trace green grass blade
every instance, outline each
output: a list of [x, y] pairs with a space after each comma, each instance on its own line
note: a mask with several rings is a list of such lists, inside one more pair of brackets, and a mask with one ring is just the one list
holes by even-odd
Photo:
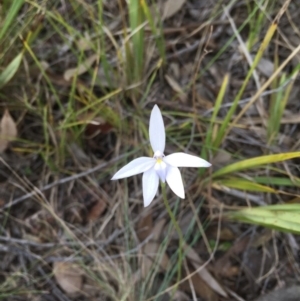
[[159, 26], [156, 24], [155, 19], [152, 15], [150, 9], [145, 0], [141, 0], [141, 5], [143, 9], [146, 19], [147, 19], [150, 26], [152, 32], [156, 41], [156, 43], [158, 50], [160, 54], [160, 57], [164, 63], [166, 59], [166, 55], [165, 41], [162, 32], [162, 27], [161, 20], [159, 20]]
[[215, 145], [220, 145], [224, 138], [227, 132], [230, 130], [231, 126], [229, 126], [230, 121], [237, 108], [240, 99], [241, 99], [247, 85], [265, 50], [269, 44], [271, 39], [273, 36], [277, 28], [277, 23], [272, 23], [267, 32], [264, 39], [261, 44], [255, 57], [253, 61], [253, 63], [248, 72], [246, 78], [245, 78], [241, 87], [234, 100], [232, 105], [227, 114], [221, 126], [215, 141]]
[[22, 52], [16, 56], [3, 71], [0, 75], [0, 88], [1, 88], [10, 81], [17, 71], [19, 67], [23, 57], [23, 52]]
[[217, 181], [218, 186], [219, 185], [226, 186], [226, 187], [245, 191], [261, 192], [270, 193], [276, 193], [278, 192], [274, 189], [270, 187], [263, 185], [244, 179], [235, 178], [231, 178], [229, 179], [224, 179]]
[[220, 109], [222, 103], [224, 99], [225, 95], [229, 80], [229, 74], [226, 74], [223, 80], [221, 88], [217, 97], [213, 112], [209, 129], [207, 138], [207, 142], [214, 148], [218, 148], [219, 146], [219, 141], [213, 139], [212, 135], [213, 131], [213, 127], [218, 113]]
[[300, 152], [293, 152], [289, 153], [285, 153], [270, 155], [262, 156], [244, 160], [240, 161], [224, 167], [220, 169], [213, 174], [213, 178], [223, 176], [223, 175], [235, 172], [242, 170], [265, 165], [269, 164], [283, 161], [295, 158], [300, 157]]
[[248, 208], [240, 210], [236, 212], [230, 212], [227, 216], [232, 219], [248, 223], [262, 226], [276, 230], [286, 232], [290, 232], [300, 234], [300, 204], [285, 204], [283, 205], [271, 205], [263, 207]]
[[256, 183], [270, 185], [285, 186], [289, 187], [300, 186], [300, 179], [298, 178], [293, 178], [293, 180], [289, 179], [290, 178], [278, 177], [266, 177], [260, 176], [262, 177], [255, 177], [253, 178]]
[[3, 23], [1, 23], [0, 30], [0, 42], [2, 39], [7, 31], [15, 20], [18, 12], [22, 6], [24, 2], [24, 0], [13, 0], [10, 8], [7, 14]]
[[[280, 127], [281, 123], [280, 122], [289, 99], [290, 94], [292, 90], [295, 81], [296, 80], [292, 79], [285, 90], [283, 89], [278, 92], [272, 100], [271, 98], [271, 103], [269, 112], [268, 133], [268, 144], [273, 144], [276, 142], [276, 138], [279, 132]], [[284, 85], [287, 81], [287, 77], [285, 73], [280, 77], [279, 87]], [[296, 70], [296, 73], [292, 77], [296, 78], [300, 70]]]
[[[144, 61], [144, 43], [145, 45], [144, 36], [144, 26], [141, 26], [145, 20], [144, 13], [139, 0], [131, 0], [128, 4], [129, 15], [129, 19], [132, 37], [132, 45], [131, 49], [134, 60], [134, 71], [133, 69], [134, 77], [134, 81], [140, 81], [142, 77]], [[132, 68], [133, 66], [129, 66], [127, 67]]]

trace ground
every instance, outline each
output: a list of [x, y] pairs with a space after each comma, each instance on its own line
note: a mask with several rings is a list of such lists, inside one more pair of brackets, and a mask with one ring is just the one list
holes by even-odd
[[[300, 1], [239, 0], [225, 1], [164, 0], [147, 1], [129, 0], [68, 0], [3, 0], [0, 7], [0, 249], [0, 300], [117, 300], [131, 301], [160, 300], [254, 300], [277, 290], [299, 285], [300, 274], [299, 255], [300, 211], [299, 207], [300, 109], [299, 93], [300, 47]], [[112, 176], [129, 161], [140, 156], [153, 156], [148, 133], [150, 113], [156, 103], [163, 114], [166, 131], [166, 153], [183, 152], [202, 157], [213, 164], [210, 168], [180, 168], [186, 193], [185, 199], [178, 198], [167, 185], [160, 188], [153, 202], [147, 208], [143, 207], [142, 174], [111, 182]]]

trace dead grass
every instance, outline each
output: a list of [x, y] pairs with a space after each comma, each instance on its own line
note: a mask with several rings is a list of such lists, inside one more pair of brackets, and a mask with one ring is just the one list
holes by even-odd
[[[32, 1], [28, 0], [12, 11], [15, 1], [5, 1], [0, 6], [5, 32], [0, 30], [0, 116], [8, 109], [18, 128], [17, 138], [0, 154], [0, 300], [129, 300], [252, 300], [269, 291], [299, 283], [299, 236], [299, 211], [297, 207], [285, 220], [276, 212], [270, 221], [253, 221], [237, 214], [236, 218], [253, 224], [238, 223], [228, 218], [228, 213], [240, 208], [284, 204], [297, 204], [299, 200], [299, 132], [300, 7], [297, 1], [252, 1], [248, 0], [212, 1], [171, 1], [119, 1]], [[141, 176], [111, 182], [112, 175], [129, 160], [139, 156], [152, 156], [148, 141], [148, 125], [150, 112], [154, 104], [158, 104], [163, 113], [167, 136], [166, 153], [185, 151], [205, 158], [214, 164], [210, 170], [182, 169], [187, 199], [181, 201], [167, 189], [165, 197], [178, 224], [178, 228], [166, 209], [162, 194], [157, 195], [150, 207], [142, 208]], [[10, 64], [18, 56], [23, 59]], [[285, 230], [285, 234], [273, 229]]]

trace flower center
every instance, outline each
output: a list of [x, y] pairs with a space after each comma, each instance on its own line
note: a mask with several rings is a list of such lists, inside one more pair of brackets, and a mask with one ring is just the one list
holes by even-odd
[[162, 159], [165, 155], [160, 151], [156, 151], [154, 154], [153, 158], [155, 158], [157, 160], [162, 160]]
[[167, 165], [163, 160], [164, 154], [159, 151], [156, 151], [154, 154], [154, 159], [156, 159], [156, 164], [155, 162], [154, 168], [161, 181], [164, 183], [166, 179]]
[[162, 158], [157, 158], [156, 161], [156, 163], [161, 164], [163, 162]]

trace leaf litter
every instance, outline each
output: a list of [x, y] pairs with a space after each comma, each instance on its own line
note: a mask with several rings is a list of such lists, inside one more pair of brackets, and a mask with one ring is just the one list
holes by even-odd
[[[295, 184], [299, 179], [299, 156], [250, 168], [238, 169], [237, 162], [260, 157], [299, 150], [299, 78], [296, 72], [300, 65], [298, 52], [278, 74], [287, 76], [286, 82], [280, 83], [279, 78], [274, 78], [267, 89], [261, 91], [263, 118], [251, 102], [257, 91], [269, 80], [299, 43], [299, 9], [294, 2], [266, 2], [261, 6], [245, 1], [209, 1], [172, 0], [154, 2], [155, 9], [144, 5], [142, 11], [158, 11], [164, 22], [159, 23], [157, 15], [143, 23], [133, 32], [127, 21], [129, 17], [125, 1], [103, 2], [103, 20], [98, 20], [94, 3], [73, 0], [59, 3], [55, 9], [46, 4], [44, 20], [33, 37], [24, 33], [11, 40], [16, 49], [8, 48], [3, 58], [0, 110], [1, 114], [0, 163], [0, 216], [1, 220], [0, 249], [1, 292], [13, 301], [20, 288], [23, 300], [34, 300], [33, 291], [42, 300], [172, 300], [244, 300], [252, 300], [282, 288], [298, 286], [299, 272], [297, 253], [300, 241], [297, 235], [285, 234], [227, 220], [220, 210], [222, 205], [226, 210], [263, 205], [299, 202], [299, 187], [285, 184], [284, 178]], [[140, 179], [134, 177], [125, 183], [111, 184], [110, 179], [113, 173], [132, 158], [148, 151], [146, 142], [149, 113], [155, 102], [162, 108], [171, 145], [167, 152], [184, 151], [197, 155], [205, 148], [212, 162], [216, 179], [186, 170], [187, 200], [179, 202], [168, 192], [168, 200], [177, 217], [187, 243], [182, 267], [177, 267], [178, 234], [168, 228], [172, 226], [160, 196], [156, 197], [149, 211], [144, 212], [141, 203]], [[247, 52], [253, 62], [271, 22], [285, 5], [278, 29], [258, 64], [256, 80], [251, 76], [240, 99], [235, 113], [230, 120], [230, 129], [217, 150], [204, 143], [224, 75], [230, 73], [229, 84], [212, 128], [212, 136], [214, 140], [246, 77], [250, 66], [243, 56]], [[143, 30], [147, 47], [145, 68], [139, 81], [129, 84], [130, 68], [125, 70], [125, 63], [130, 65], [132, 44], [125, 44]], [[288, 95], [287, 88], [295, 80], [279, 125], [278, 133], [270, 139], [266, 126], [276, 94]], [[270, 189], [265, 192], [231, 189], [259, 178], [277, 179], [276, 183], [263, 183]], [[222, 5], [226, 7], [246, 47], [241, 52], [232, 27]], [[28, 2], [16, 26], [32, 14], [28, 9], [39, 10]], [[159, 43], [165, 47], [167, 61], [165, 65], [160, 63]], [[21, 35], [28, 53], [15, 43]], [[221, 230], [216, 231], [216, 218], [222, 214]], [[182, 283], [176, 284], [176, 274], [182, 268]], [[241, 118], [234, 119], [248, 104], [252, 104]], [[29, 194], [25, 201], [13, 202], [19, 198]], [[89, 171], [97, 165], [103, 166], [95, 172]], [[161, 31], [164, 35], [163, 43], [158, 39]], [[151, 29], [153, 24], [158, 27], [154, 35]], [[285, 191], [287, 194], [269, 193], [273, 191]], [[243, 26], [248, 17], [250, 22]]]
[[18, 133], [16, 124], [12, 117], [7, 109], [6, 109], [1, 119], [0, 124], [0, 153], [4, 152], [8, 147], [10, 142], [14, 140], [17, 137]]

